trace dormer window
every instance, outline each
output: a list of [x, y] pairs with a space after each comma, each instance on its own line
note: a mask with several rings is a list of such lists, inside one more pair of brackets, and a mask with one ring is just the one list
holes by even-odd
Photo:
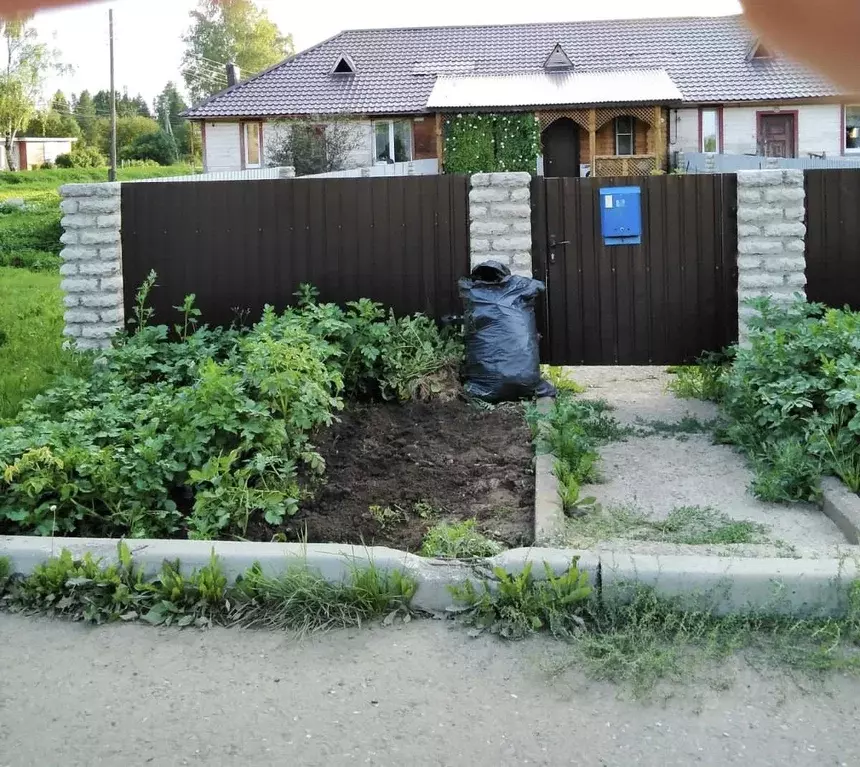
[[551, 71], [568, 71], [573, 69], [573, 64], [561, 45], [557, 43], [547, 58], [544, 63], [544, 69]]
[[774, 55], [770, 49], [760, 40], [756, 39], [751, 46], [748, 52], [747, 57], [748, 60], [766, 60], [774, 58]]
[[349, 56], [343, 53], [337, 60], [330, 74], [337, 75], [354, 74], [356, 70], [355, 64]]

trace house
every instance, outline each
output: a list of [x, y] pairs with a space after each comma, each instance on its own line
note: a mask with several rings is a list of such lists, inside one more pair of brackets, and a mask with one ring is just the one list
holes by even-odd
[[645, 174], [668, 167], [675, 152], [757, 153], [784, 157], [829, 156], [860, 152], [860, 101], [846, 100], [836, 87], [816, 74], [768, 50], [749, 30], [740, 16], [593, 21], [493, 26], [347, 30], [245, 81], [239, 82], [187, 111], [186, 117], [202, 124], [206, 170], [213, 171], [265, 166], [268, 145], [278, 119], [349, 120], [361, 139], [347, 161], [354, 166], [443, 157], [443, 127], [448, 116], [466, 113], [534, 113], [542, 134], [538, 171], [557, 176]]
[[[59, 155], [71, 152], [73, 144], [78, 140], [74, 137], [62, 138], [28, 137], [18, 137], [13, 140], [12, 152], [13, 164], [17, 170], [39, 169], [45, 162], [54, 162]], [[5, 149], [0, 152], [0, 170], [7, 170]]]

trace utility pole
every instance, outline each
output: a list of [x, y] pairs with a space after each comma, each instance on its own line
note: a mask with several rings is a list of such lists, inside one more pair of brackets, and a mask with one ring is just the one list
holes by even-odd
[[110, 160], [109, 181], [115, 182], [117, 178], [117, 126], [114, 55], [114, 36], [113, 9], [109, 9], [110, 49], [110, 91], [111, 125]]

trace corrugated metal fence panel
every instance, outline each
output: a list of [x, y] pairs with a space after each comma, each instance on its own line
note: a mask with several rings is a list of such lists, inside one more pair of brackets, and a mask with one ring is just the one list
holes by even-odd
[[679, 166], [687, 172], [692, 174], [715, 173], [735, 173], [740, 170], [781, 169], [843, 169], [860, 168], [860, 158], [841, 157], [827, 158], [770, 158], [754, 155], [716, 154], [706, 153], [685, 153], [679, 154]]
[[[546, 310], [539, 314], [546, 337], [543, 342], [544, 360], [553, 364], [678, 364], [692, 361], [705, 351], [717, 351], [737, 340], [737, 272], [736, 176], [703, 175], [636, 178], [536, 179], [532, 182], [534, 206], [545, 205], [545, 215], [537, 208], [533, 216], [537, 275], [544, 275], [548, 285]], [[599, 194], [601, 187], [638, 185], [642, 190], [643, 241], [639, 246], [604, 246], [601, 232]], [[552, 236], [558, 243], [553, 261], [550, 244]]]
[[123, 258], [126, 314], [131, 312], [135, 291], [152, 268], [159, 274], [151, 300], [157, 322], [172, 324], [179, 317], [175, 309], [187, 294], [194, 293], [205, 322], [214, 325], [230, 324], [244, 311], [253, 322], [267, 303], [281, 309], [294, 301], [293, 294], [301, 283], [312, 283], [320, 290], [321, 300], [341, 303], [367, 297], [391, 307], [400, 315], [422, 311], [437, 318], [461, 311], [456, 280], [469, 272], [468, 176], [428, 176], [411, 178], [286, 181], [201, 182], [190, 184], [130, 184], [122, 186]]
[[806, 248], [807, 270], [807, 295], [810, 300], [841, 308], [847, 304], [855, 310], [860, 310], [860, 170], [824, 171], [809, 171], [805, 172], [807, 233]]

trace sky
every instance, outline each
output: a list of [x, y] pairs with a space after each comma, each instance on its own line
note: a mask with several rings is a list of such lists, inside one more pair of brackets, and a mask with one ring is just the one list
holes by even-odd
[[[94, 92], [109, 86], [108, 8], [114, 8], [116, 52], [116, 82], [118, 90], [127, 89], [131, 95], [142, 94], [150, 104], [169, 79], [183, 85], [179, 69], [183, 48], [181, 36], [189, 25], [189, 12], [196, 4], [195, 0], [117, 0], [37, 14], [35, 21], [41, 39], [51, 43], [62, 52], [63, 62], [75, 68], [72, 74], [50, 80], [46, 85], [46, 95], [60, 88], [67, 94], [85, 89]], [[329, 38], [344, 29], [411, 26], [566, 21], [590, 19], [729, 14], [739, 12], [738, 0], [707, 0], [703, 3], [690, 0], [614, 0], [605, 7], [582, 0], [546, 0], [542, 2], [504, 3], [499, 0], [436, 0], [432, 3], [405, 3], [400, 0], [376, 0], [367, 4], [350, 0], [327, 0], [326, 5], [282, 0], [257, 0], [284, 33], [292, 33], [297, 51]]]

